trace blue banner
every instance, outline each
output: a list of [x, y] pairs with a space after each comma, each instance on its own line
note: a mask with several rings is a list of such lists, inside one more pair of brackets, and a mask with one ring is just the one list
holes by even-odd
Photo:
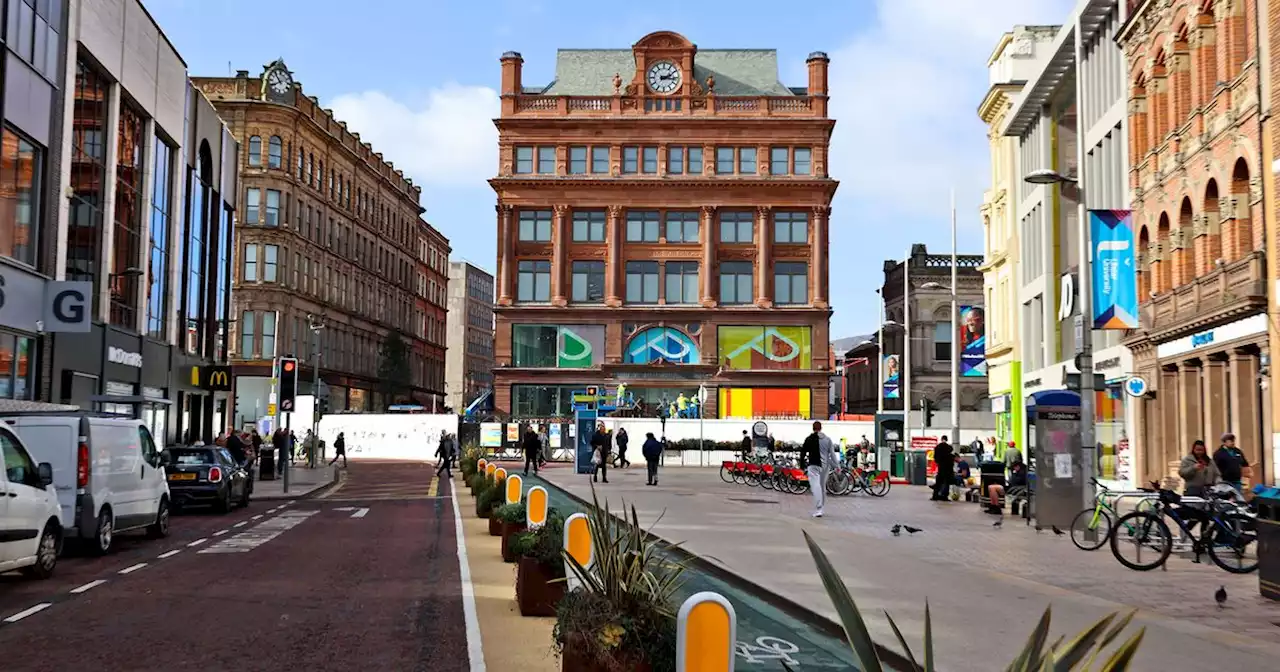
[[883, 386], [883, 394], [885, 399], [895, 399], [900, 398], [900, 362], [899, 355], [884, 355], [882, 364], [884, 379], [882, 382]]
[[1092, 323], [1094, 329], [1130, 329], [1138, 327], [1138, 302], [1136, 276], [1135, 239], [1132, 224], [1132, 212], [1128, 210], [1090, 210], [1090, 232], [1092, 247]]
[[987, 363], [985, 357], [985, 313], [983, 308], [978, 306], [960, 306], [960, 319], [958, 333], [960, 348], [960, 362], [959, 375], [965, 377], [981, 377], [987, 375]]

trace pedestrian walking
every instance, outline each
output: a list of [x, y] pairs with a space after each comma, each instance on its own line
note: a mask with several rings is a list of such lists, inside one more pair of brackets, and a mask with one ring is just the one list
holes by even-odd
[[232, 428], [228, 433], [225, 445], [226, 448], [238, 465], [243, 465], [247, 462], [246, 448], [245, 443], [239, 434]]
[[954, 461], [955, 455], [952, 447], [944, 436], [934, 449], [934, 461], [937, 468], [931, 501], [949, 501], [950, 488], [954, 483]]
[[340, 457], [343, 462], [343, 468], [347, 468], [347, 458], [345, 448], [345, 437], [343, 432], [340, 431], [334, 442], [335, 456], [329, 464], [332, 467]]
[[830, 438], [822, 432], [821, 422], [815, 421], [812, 426], [814, 431], [803, 442], [803, 453], [807, 463], [806, 471], [814, 504], [813, 517], [818, 518], [823, 517], [823, 511], [825, 500], [825, 486], [828, 470], [835, 465], [835, 452], [834, 445]]
[[438, 447], [436, 453], [438, 460], [438, 465], [436, 475], [439, 476], [443, 472], [447, 477], [451, 478], [452, 447], [450, 439], [446, 432], [442, 431], [438, 443]]
[[1179, 468], [1179, 474], [1184, 480], [1184, 496], [1203, 497], [1209, 488], [1218, 482], [1220, 477], [1219, 469], [1214, 458], [1209, 457], [1206, 445], [1203, 440], [1195, 440], [1190, 453], [1182, 458]]
[[1220, 448], [1213, 454], [1213, 460], [1219, 472], [1222, 481], [1233, 486], [1239, 493], [1243, 494], [1243, 480], [1245, 476], [1252, 476], [1252, 469], [1241, 451], [1236, 445], [1236, 437], [1229, 432], [1222, 435]]
[[626, 452], [629, 441], [629, 437], [625, 429], [620, 427], [617, 432], [615, 438], [617, 449], [616, 465], [620, 468], [628, 468], [631, 464], [626, 458]]
[[657, 474], [659, 463], [663, 450], [662, 443], [657, 440], [652, 432], [646, 433], [646, 439], [642, 447], [642, 455], [646, 461], [647, 469], [647, 485], [652, 486], [658, 486]]
[[523, 438], [522, 445], [525, 460], [524, 473], [527, 477], [531, 466], [535, 475], [538, 473], [541, 441], [537, 433], [530, 427], [526, 432]]
[[284, 470], [285, 464], [289, 451], [289, 436], [288, 431], [283, 428], [278, 428], [272, 435], [272, 445], [275, 451], [277, 459], [276, 466], [276, 471], [277, 475], [282, 475]]
[[743, 430], [743, 435], [741, 441], [742, 460], [746, 461], [750, 459], [752, 455], [752, 443], [747, 430]]
[[607, 476], [607, 467], [609, 462], [610, 440], [603, 422], [600, 422], [590, 440], [593, 451], [592, 461], [595, 467], [593, 474], [593, 482], [597, 482], [602, 478], [604, 483], [608, 483]]

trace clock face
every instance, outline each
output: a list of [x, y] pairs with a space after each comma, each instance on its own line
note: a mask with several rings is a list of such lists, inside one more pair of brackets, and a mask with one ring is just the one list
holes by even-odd
[[675, 91], [680, 87], [681, 79], [681, 72], [674, 64], [668, 61], [660, 61], [649, 68], [647, 76], [647, 82], [650, 89], [656, 93], [663, 94], [669, 94]]
[[283, 94], [287, 92], [291, 85], [290, 78], [287, 72], [277, 69], [271, 72], [268, 76], [268, 84], [272, 91], [278, 94]]

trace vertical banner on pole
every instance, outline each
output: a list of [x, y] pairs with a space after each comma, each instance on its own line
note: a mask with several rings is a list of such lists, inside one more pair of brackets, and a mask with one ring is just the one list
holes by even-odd
[[[566, 519], [564, 527], [564, 550], [580, 565], [585, 569], [590, 570], [594, 560], [594, 549], [587, 515], [583, 513], [574, 513]], [[581, 586], [581, 581], [570, 567], [566, 559], [566, 568], [567, 587], [570, 591]]]
[[541, 486], [534, 486], [529, 489], [527, 496], [527, 526], [530, 530], [534, 530], [546, 524], [548, 515], [548, 494], [545, 488]]
[[987, 375], [987, 364], [985, 352], [985, 316], [983, 307], [967, 305], [959, 307], [958, 339], [960, 352], [959, 375], [965, 377], [979, 377]]
[[677, 616], [677, 653], [676, 672], [733, 672], [735, 660], [736, 626], [736, 613], [731, 603], [723, 596], [713, 592], [701, 592], [691, 596], [682, 605]]
[[517, 504], [521, 501], [522, 495], [523, 480], [521, 475], [517, 474], [513, 474], [506, 479], [505, 494], [505, 502], [508, 504]]
[[1132, 212], [1128, 210], [1089, 210], [1091, 250], [1093, 260], [1091, 277], [1092, 313], [1091, 317], [1093, 329], [1130, 329], [1139, 327], [1136, 276], [1135, 240], [1132, 224]]

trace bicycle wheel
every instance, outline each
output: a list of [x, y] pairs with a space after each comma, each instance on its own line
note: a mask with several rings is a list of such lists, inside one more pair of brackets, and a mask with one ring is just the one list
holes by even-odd
[[756, 487], [760, 486], [760, 483], [762, 471], [757, 468], [757, 470], [748, 472], [745, 476], [745, 484], [751, 487]]
[[1071, 521], [1070, 534], [1073, 544], [1082, 550], [1091, 551], [1096, 550], [1108, 542], [1112, 531], [1112, 520], [1109, 514], [1100, 508], [1095, 507], [1082, 510]]
[[848, 475], [842, 471], [834, 471], [828, 477], [826, 483], [826, 492], [831, 495], [836, 496], [840, 496], [848, 492]]
[[773, 490], [775, 489], [776, 479], [775, 480], [776, 472], [774, 471], [769, 471], [763, 473], [760, 479], [760, 484], [764, 489]]
[[745, 464], [739, 467], [735, 467], [733, 474], [733, 482], [740, 484], [745, 484], [746, 480], [746, 473]]
[[720, 477], [725, 483], [733, 483], [733, 471], [730, 465], [722, 464], [720, 471]]
[[882, 477], [879, 471], [875, 475], [867, 477], [864, 481], [863, 487], [865, 491], [875, 497], [883, 497], [887, 495], [891, 487], [891, 483], [887, 473], [884, 473]]
[[1255, 521], [1243, 516], [1228, 516], [1224, 521], [1214, 524], [1208, 540], [1208, 554], [1215, 565], [1230, 573], [1245, 574], [1258, 570], [1258, 555]]
[[[1161, 516], [1145, 512], [1133, 512], [1120, 518], [1113, 526], [1113, 532], [1110, 536], [1110, 545], [1113, 555], [1122, 565], [1137, 571], [1148, 571], [1163, 565], [1171, 553], [1173, 541], [1169, 528]], [[1146, 563], [1141, 560], [1144, 548], [1155, 553], [1155, 559]], [[1122, 549], [1134, 548], [1137, 560], [1132, 561], [1122, 555]]]

